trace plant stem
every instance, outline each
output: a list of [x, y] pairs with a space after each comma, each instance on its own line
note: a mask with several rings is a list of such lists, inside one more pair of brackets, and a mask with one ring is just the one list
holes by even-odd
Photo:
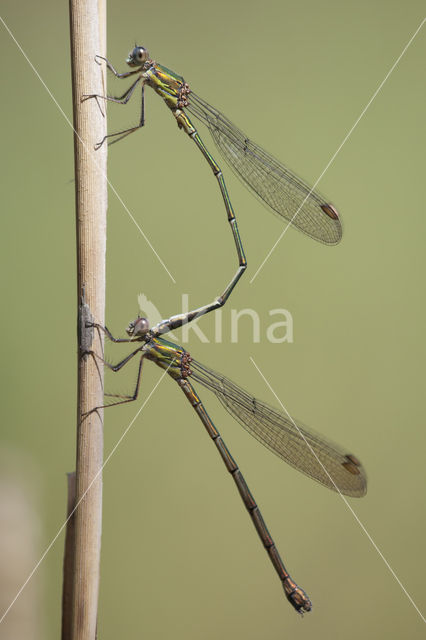
[[[105, 55], [105, 0], [70, 0], [70, 20], [74, 130], [77, 251], [78, 293], [79, 309], [82, 295], [96, 323], [104, 324], [107, 187], [106, 178], [106, 145], [96, 152], [93, 146], [106, 135], [106, 119], [102, 115], [95, 100], [81, 101], [82, 94], [94, 93], [105, 95], [105, 83], [104, 68], [95, 63], [95, 55]], [[72, 604], [72, 640], [95, 640], [96, 636], [101, 540], [103, 436], [103, 411], [94, 412], [82, 419], [85, 413], [103, 404], [103, 367], [92, 356], [83, 355], [79, 348], [78, 361], [77, 450], [76, 461], [76, 488], [75, 539]], [[90, 349], [97, 353], [102, 353], [102, 338], [95, 331]]]

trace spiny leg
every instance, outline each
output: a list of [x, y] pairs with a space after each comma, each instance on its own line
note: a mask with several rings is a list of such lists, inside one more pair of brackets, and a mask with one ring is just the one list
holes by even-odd
[[107, 327], [97, 323], [88, 323], [87, 326], [91, 326], [97, 329], [98, 332], [101, 331], [105, 333], [109, 340], [115, 343], [133, 343], [136, 341], [132, 338], [115, 338], [108, 329]]
[[111, 134], [106, 135], [102, 140], [94, 145], [95, 150], [99, 150], [108, 138], [117, 138], [108, 143], [108, 147], [109, 146], [118, 142], [132, 133], [140, 129], [143, 125], [139, 124], [137, 126]]
[[[120, 398], [120, 400], [113, 402], [103, 406], [103, 408], [115, 406], [131, 402], [136, 401], [139, 393], [142, 370], [144, 357], [143, 353], [140, 358], [134, 393], [130, 395], [118, 394], [107, 393], [106, 396], [116, 398]], [[112, 371], [116, 372], [130, 360], [138, 352], [136, 351], [129, 356], [121, 363], [119, 368], [110, 367]]]
[[[140, 359], [134, 393], [130, 395], [116, 394], [107, 393], [106, 396], [120, 398], [122, 399], [119, 401], [95, 407], [83, 415], [83, 418], [100, 409], [135, 401], [138, 397], [144, 355], [143, 352]], [[103, 356], [101, 357], [93, 351], [88, 351], [87, 354], [92, 356], [97, 364], [98, 359], [108, 368], [114, 372], [118, 372], [133, 358], [142, 351], [144, 345], [139, 345], [136, 349], [116, 364], [112, 364], [106, 361]], [[107, 328], [97, 324], [92, 325], [98, 332], [103, 331], [112, 342], [117, 343], [125, 343], [134, 342], [134, 340], [122, 338], [115, 338]]]
[[141, 69], [139, 68], [134, 69], [133, 71], [129, 71], [121, 73], [117, 72], [116, 70], [106, 57], [101, 56], [96, 54], [95, 58], [95, 62], [99, 65], [102, 63], [98, 62], [98, 59], [106, 62], [107, 67], [117, 78], [122, 79], [128, 78], [130, 76], [140, 73]]
[[[141, 100], [141, 114], [139, 122], [137, 125], [128, 129], [106, 135], [102, 140], [95, 145], [95, 150], [98, 150], [104, 143], [107, 139], [111, 138], [115, 138], [113, 141], [108, 143], [110, 145], [115, 143], [121, 140], [136, 131], [143, 127], [145, 123], [145, 110], [144, 106], [145, 92], [145, 85], [146, 84], [142, 83]], [[120, 103], [126, 105], [131, 96], [131, 94], [129, 94], [126, 100]], [[133, 93], [136, 83], [131, 87]], [[110, 100], [113, 98], [107, 97], [104, 98]], [[118, 100], [112, 99], [116, 102], [121, 102]], [[97, 100], [97, 98], [103, 96], [95, 96]]]
[[312, 606], [310, 600], [306, 594], [293, 580], [287, 571], [273, 540], [268, 530], [255, 500], [248, 487], [240, 470], [206, 411], [200, 399], [192, 386], [187, 380], [180, 378], [177, 382], [195, 410], [209, 435], [214, 442], [220, 454], [227, 469], [233, 477], [241, 497], [248, 511], [253, 523], [280, 580], [287, 598], [297, 612], [311, 611]]
[[[129, 354], [117, 364], [113, 365], [109, 363], [102, 358], [103, 364], [108, 367], [111, 371], [115, 372], [119, 372], [131, 359], [139, 353], [140, 353], [143, 348], [143, 346], [139, 346], [138, 348]], [[95, 357], [99, 358], [99, 356]]]
[[[145, 82], [142, 75], [140, 75], [125, 92], [120, 97], [108, 96], [103, 96], [99, 94], [86, 94], [82, 96], [81, 100], [95, 99], [99, 106], [99, 99], [101, 99], [124, 105], [128, 103], [131, 98], [138, 83], [142, 81], [141, 104], [141, 115], [138, 125], [115, 133], [106, 135], [102, 140], [95, 145], [95, 150], [98, 150], [108, 138], [117, 138], [108, 144], [113, 144], [118, 141], [143, 127], [145, 122], [144, 94]], [[140, 68], [134, 71], [121, 74], [118, 74], [106, 58], [102, 58], [101, 56], [96, 56], [105, 60], [106, 60], [108, 68], [112, 71], [117, 78], [126, 78], [136, 73], [140, 73]]]
[[89, 99], [98, 98], [120, 104], [127, 104], [131, 97], [138, 83], [142, 80], [142, 76], [139, 76], [121, 96], [113, 97], [115, 96], [105, 96], [98, 94], [83, 94], [81, 100], [83, 102]]
[[134, 341], [130, 338], [115, 338], [108, 329], [107, 327], [102, 325], [98, 323], [88, 322], [85, 327], [91, 327], [96, 329], [99, 339], [100, 344], [102, 349], [102, 356], [99, 356], [93, 351], [86, 352], [89, 354], [96, 358], [102, 361], [105, 365], [109, 367], [109, 364], [105, 361], [104, 356], [104, 348], [103, 341], [101, 337], [101, 331], [105, 334], [111, 342], [118, 343], [128, 343]]
[[[108, 393], [103, 395], [115, 398], [121, 398], [118, 401], [98, 406], [85, 413], [81, 418], [85, 418], [92, 413], [102, 409], [127, 403], [135, 401], [137, 398], [139, 393], [143, 362], [145, 354], [141, 354], [135, 387], [133, 394], [129, 395], [121, 394], [114, 394]], [[111, 365], [98, 355], [93, 352], [89, 352], [94, 358], [99, 359], [110, 369], [115, 372], [119, 371], [122, 367], [130, 361], [135, 355], [141, 351], [141, 346], [135, 351], [133, 352], [116, 365]]]
[[190, 322], [201, 316], [218, 309], [225, 304], [231, 293], [247, 267], [247, 262], [241, 240], [235, 215], [220, 167], [216, 162], [207, 149], [197, 131], [194, 127], [188, 116], [182, 110], [178, 109], [173, 112], [179, 125], [195, 143], [202, 153], [213, 172], [218, 182], [225, 206], [226, 212], [233, 236], [236, 248], [239, 266], [234, 276], [222, 294], [215, 300], [211, 303], [203, 306], [184, 314], [176, 315], [160, 323], [155, 327], [154, 332], [156, 335], [160, 335]]

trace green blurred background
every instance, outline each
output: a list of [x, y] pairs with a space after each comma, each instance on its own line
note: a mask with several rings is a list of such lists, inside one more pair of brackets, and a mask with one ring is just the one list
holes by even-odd
[[[320, 188], [344, 214], [344, 239], [338, 247], [327, 248], [290, 229], [253, 284], [248, 282], [284, 227], [224, 169], [249, 262], [249, 270], [223, 311], [223, 343], [214, 344], [215, 317], [205, 317], [199, 325], [210, 340], [204, 344], [193, 333], [187, 347], [193, 355], [273, 404], [273, 397], [248, 358], [253, 357], [291, 414], [349, 448], [362, 459], [369, 477], [368, 496], [347, 506], [339, 497], [289, 468], [244, 432], [206, 391], [201, 396], [242, 469], [290, 571], [312, 598], [314, 610], [302, 620], [292, 611], [218, 455], [176, 385], [164, 379], [105, 469], [99, 638], [205, 639], [230, 638], [424, 638], [423, 621], [363, 530], [363, 526], [420, 608], [426, 593], [422, 566], [426, 524], [424, 505], [424, 264], [424, 84], [425, 37], [421, 31], [321, 181]], [[182, 74], [195, 90], [312, 184], [317, 178], [422, 20], [423, 2], [277, 2], [180, 2], [142, 3], [126, 0], [108, 5], [108, 57], [120, 70], [135, 41], [146, 46], [154, 58]], [[29, 534], [35, 562], [63, 524], [66, 502], [66, 473], [75, 467], [76, 345], [76, 299], [73, 147], [72, 130], [2, 26], [2, 301], [2, 440], [4, 466], [17, 481], [30, 486], [36, 521]], [[192, 144], [177, 127], [158, 95], [146, 90], [146, 128], [109, 150], [109, 178], [177, 281], [173, 284], [115, 197], [109, 196], [107, 264], [107, 324], [118, 335], [138, 312], [137, 294], [145, 293], [165, 317], [180, 311], [182, 293], [188, 293], [193, 307], [215, 298], [235, 270], [235, 257], [216, 183]], [[1, 14], [65, 113], [72, 118], [67, 3], [52, 2], [21, 4], [3, 0]], [[33, 576], [40, 618], [31, 637], [50, 640], [59, 637], [63, 533]], [[294, 342], [275, 345], [266, 340], [270, 309], [288, 308], [294, 319]], [[134, 405], [106, 412], [105, 451], [107, 455], [139, 408]], [[230, 341], [230, 309], [255, 308], [261, 320], [261, 342], [253, 343], [250, 320], [241, 321], [238, 343]], [[126, 108], [109, 107], [109, 131], [130, 126], [138, 117], [137, 99]], [[146, 364], [140, 403], [158, 381], [161, 370]], [[108, 379], [109, 390], [124, 391], [131, 384], [133, 372]], [[16, 592], [29, 573], [30, 561], [17, 577]], [[125, 349], [109, 347], [109, 358], [118, 360]], [[201, 132], [210, 149], [214, 147], [207, 132]]]

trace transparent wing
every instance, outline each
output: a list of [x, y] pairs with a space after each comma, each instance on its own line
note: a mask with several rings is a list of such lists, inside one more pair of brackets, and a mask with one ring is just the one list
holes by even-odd
[[220, 153], [244, 184], [275, 212], [307, 235], [326, 244], [337, 244], [342, 236], [342, 227], [337, 210], [317, 192], [312, 191], [309, 186], [272, 156], [252, 141], [220, 112], [206, 102], [192, 91], [186, 109], [207, 126]]
[[366, 493], [367, 483], [365, 471], [358, 460], [339, 446], [326, 440], [300, 423], [294, 421], [288, 416], [253, 397], [236, 384], [221, 374], [217, 373], [192, 359], [191, 364], [192, 378], [213, 392], [227, 410], [245, 429], [265, 446], [289, 464], [308, 476], [329, 488], [349, 496], [360, 497]]

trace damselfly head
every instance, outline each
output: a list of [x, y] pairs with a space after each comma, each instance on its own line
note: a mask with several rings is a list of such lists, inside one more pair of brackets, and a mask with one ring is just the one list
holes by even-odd
[[149, 322], [146, 318], [137, 316], [139, 317], [135, 321], [130, 322], [125, 332], [131, 337], [139, 337], [143, 336], [147, 334], [149, 330]]
[[128, 57], [126, 60], [127, 64], [132, 67], [143, 66], [149, 59], [149, 54], [147, 50], [141, 46], [135, 46], [135, 48], [130, 52]]

